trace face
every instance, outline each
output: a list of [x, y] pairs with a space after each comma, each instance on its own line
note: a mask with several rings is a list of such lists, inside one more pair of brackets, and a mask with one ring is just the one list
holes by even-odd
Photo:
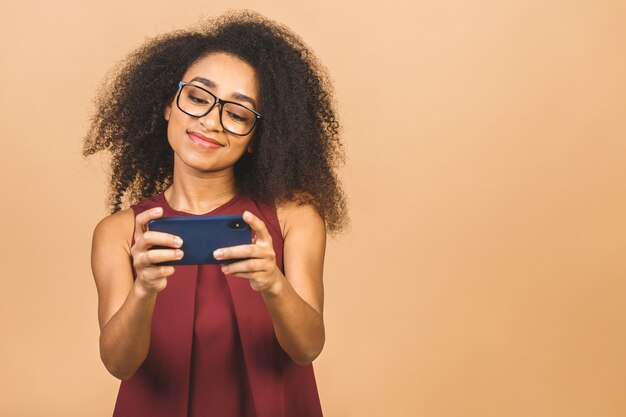
[[[168, 123], [168, 140], [175, 154], [175, 163], [201, 172], [215, 172], [232, 170], [236, 161], [247, 151], [252, 151], [251, 141], [255, 130], [242, 137], [226, 131], [220, 122], [220, 111], [221, 103], [214, 106], [208, 114], [199, 118], [186, 114], [177, 107], [176, 98], [166, 107], [164, 115]], [[181, 80], [203, 88], [221, 99], [238, 103], [259, 113], [259, 88], [255, 70], [248, 64], [235, 56], [224, 53], [212, 53], [198, 60], [189, 68]], [[223, 121], [227, 123], [227, 112], [223, 111]]]

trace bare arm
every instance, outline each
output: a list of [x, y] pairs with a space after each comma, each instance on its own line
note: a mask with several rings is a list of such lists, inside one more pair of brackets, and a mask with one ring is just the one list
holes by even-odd
[[324, 221], [312, 206], [298, 206], [294, 204], [289, 204], [280, 208], [278, 212], [283, 228], [284, 242], [284, 276], [277, 266], [270, 235], [262, 221], [249, 213], [244, 214], [244, 218], [251, 226], [257, 236], [255, 244], [222, 249], [222, 259], [231, 258], [253, 258], [223, 267], [224, 272], [236, 276], [250, 279], [252, 288], [261, 292], [272, 319], [277, 338], [281, 346], [297, 364], [309, 364], [321, 353], [325, 338], [323, 319], [323, 289], [322, 278], [326, 236], [326, 231]]
[[[157, 294], [167, 285], [167, 277], [174, 272], [174, 267], [156, 266], [151, 264], [167, 260], [177, 259], [178, 255], [174, 249], [148, 250], [153, 245], [175, 246], [173, 236], [155, 232], [145, 232], [147, 221], [162, 215], [151, 211], [140, 213], [135, 220], [131, 209], [107, 217], [98, 224], [94, 232], [92, 247], [92, 269], [98, 292], [98, 311], [100, 327], [100, 356], [109, 373], [120, 379], [128, 379], [133, 375], [146, 358], [149, 349], [152, 317]], [[133, 261], [137, 274], [137, 279], [133, 281], [132, 268]], [[135, 244], [130, 246], [134, 228]]]

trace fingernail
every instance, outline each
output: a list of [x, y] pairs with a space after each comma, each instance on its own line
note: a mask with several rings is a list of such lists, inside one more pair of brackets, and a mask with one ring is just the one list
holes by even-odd
[[174, 240], [175, 245], [179, 247], [182, 246], [183, 242], [181, 238], [179, 237], [175, 237]]
[[221, 269], [222, 272], [226, 274], [229, 272], [229, 267], [227, 266], [223, 266]]
[[220, 249], [216, 250], [215, 250], [213, 254], [214, 258], [218, 259], [222, 258], [224, 254], [222, 250]]
[[160, 207], [156, 207], [158, 208], [154, 208], [153, 211], [154, 214], [160, 214], [162, 212], [162, 208]]
[[249, 220], [251, 219], [251, 213], [247, 211], [245, 211], [243, 215], [244, 219]]
[[184, 252], [181, 250], [176, 250], [176, 255], [177, 259], [181, 259], [184, 255]]

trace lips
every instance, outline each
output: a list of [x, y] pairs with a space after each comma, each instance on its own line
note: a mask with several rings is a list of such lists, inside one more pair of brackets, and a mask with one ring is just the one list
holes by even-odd
[[216, 140], [205, 136], [196, 132], [187, 131], [187, 133], [190, 139], [195, 143], [202, 147], [207, 148], [220, 148], [224, 146]]

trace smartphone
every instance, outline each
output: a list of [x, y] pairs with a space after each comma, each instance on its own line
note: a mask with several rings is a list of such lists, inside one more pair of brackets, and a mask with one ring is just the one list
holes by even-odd
[[[179, 260], [160, 263], [158, 265], [218, 264], [235, 262], [240, 259], [217, 260], [213, 257], [213, 253], [216, 249], [226, 247], [252, 243], [252, 232], [248, 224], [244, 221], [242, 216], [230, 215], [226, 216], [196, 216], [170, 217], [155, 219], [148, 222], [148, 230], [168, 233], [178, 236], [184, 241], [181, 249], [185, 255]], [[154, 246], [155, 249], [168, 248], [160, 246]]]

